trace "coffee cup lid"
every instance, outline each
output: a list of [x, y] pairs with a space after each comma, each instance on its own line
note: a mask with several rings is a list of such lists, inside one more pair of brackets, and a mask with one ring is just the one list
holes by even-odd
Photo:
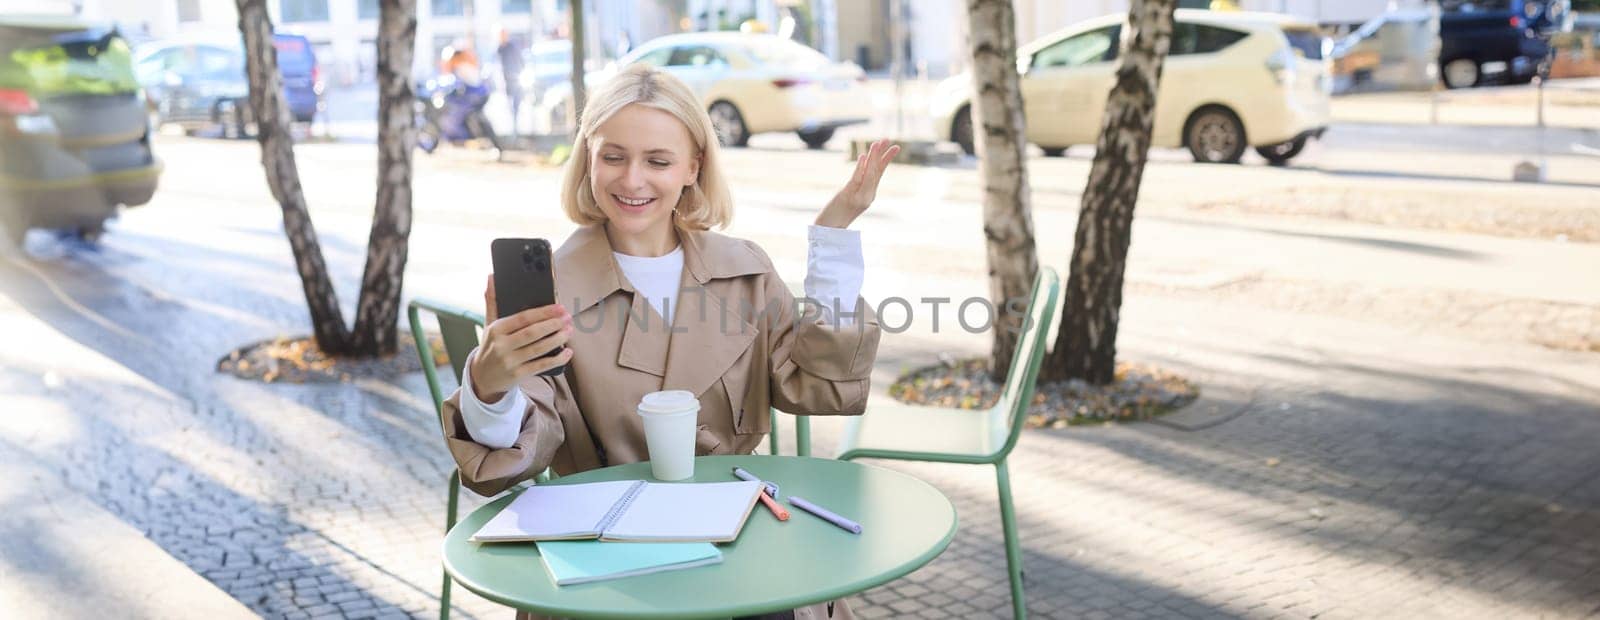
[[668, 390], [653, 392], [645, 395], [638, 406], [639, 413], [660, 414], [678, 413], [687, 410], [698, 410], [699, 406], [698, 400], [693, 393], [685, 390]]

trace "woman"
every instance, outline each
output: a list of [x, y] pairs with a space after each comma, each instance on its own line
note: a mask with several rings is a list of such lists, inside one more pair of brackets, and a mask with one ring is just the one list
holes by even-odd
[[[608, 82], [588, 101], [565, 177], [562, 200], [567, 215], [582, 226], [553, 255], [559, 303], [497, 319], [492, 276], [485, 294], [487, 324], [482, 345], [469, 356], [461, 388], [447, 400], [443, 413], [445, 436], [466, 488], [491, 496], [552, 466], [559, 475], [647, 459], [644, 435], [634, 408], [645, 393], [665, 389], [689, 390], [700, 398], [696, 454], [750, 454], [770, 429], [769, 406], [797, 414], [860, 414], [864, 410], [880, 331], [875, 318], [858, 299], [863, 268], [858, 233], [846, 228], [871, 205], [881, 173], [899, 149], [879, 142], [858, 160], [853, 177], [819, 214], [810, 232], [807, 296], [822, 303], [797, 315], [793, 298], [763, 251], [755, 244], [708, 231], [727, 224], [733, 211], [710, 121], [694, 94], [679, 80], [650, 67], [635, 64]], [[851, 617], [848, 608], [838, 602], [795, 611], [795, 617]], [[537, 374], [566, 363], [565, 373], [548, 379]]]

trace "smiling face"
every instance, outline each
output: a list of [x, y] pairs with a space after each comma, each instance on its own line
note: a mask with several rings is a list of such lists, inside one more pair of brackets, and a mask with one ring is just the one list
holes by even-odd
[[669, 252], [676, 244], [672, 210], [678, 203], [686, 187], [695, 183], [699, 172], [698, 150], [687, 127], [671, 113], [650, 106], [631, 104], [619, 110], [596, 129], [590, 137], [590, 184], [596, 203], [605, 216], [614, 247], [625, 254], [656, 256]]

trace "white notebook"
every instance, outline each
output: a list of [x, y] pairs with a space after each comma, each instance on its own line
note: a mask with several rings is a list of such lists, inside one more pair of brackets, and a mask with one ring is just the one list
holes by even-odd
[[476, 542], [502, 542], [587, 539], [596, 538], [608, 541], [662, 542], [730, 542], [736, 539], [754, 506], [762, 487], [760, 482], [680, 483], [652, 483], [644, 481], [618, 481], [563, 485], [530, 486], [470, 538]]

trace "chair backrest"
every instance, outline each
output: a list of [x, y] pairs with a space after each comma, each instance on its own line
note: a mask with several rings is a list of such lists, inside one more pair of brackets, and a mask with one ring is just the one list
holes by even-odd
[[408, 320], [425, 377], [437, 411], [441, 410], [445, 395], [439, 383], [431, 349], [419, 317], [419, 310], [427, 310], [435, 315], [450, 364], [456, 380], [459, 385], [468, 354], [479, 342], [478, 329], [484, 325], [484, 317], [479, 313], [428, 300], [418, 299], [408, 304]]
[[1037, 275], [1022, 332], [1019, 335], [1003, 392], [991, 414], [1003, 418], [997, 428], [1005, 428], [1006, 438], [996, 457], [1004, 457], [1013, 449], [1025, 424], [1026, 416], [1032, 402], [1037, 378], [1044, 356], [1051, 323], [1056, 320], [1055, 311], [1059, 288], [1059, 277], [1053, 268], [1041, 267]]

